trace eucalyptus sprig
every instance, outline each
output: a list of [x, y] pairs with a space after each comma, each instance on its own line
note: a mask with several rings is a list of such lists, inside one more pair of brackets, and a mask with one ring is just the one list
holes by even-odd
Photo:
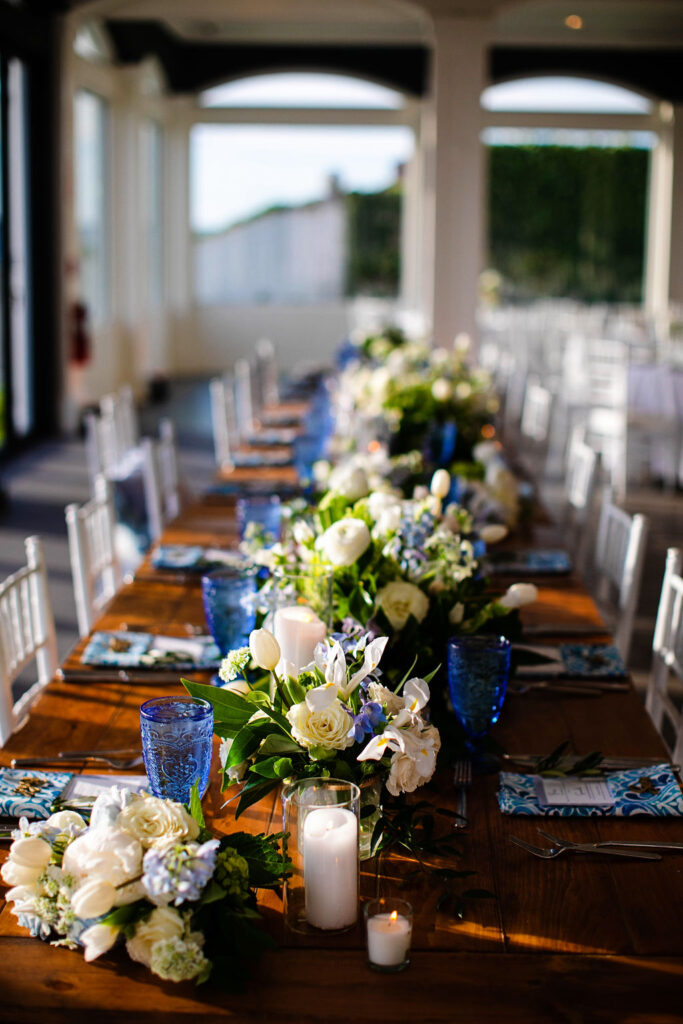
[[549, 777], [562, 777], [580, 775], [598, 775], [602, 774], [601, 766], [605, 756], [600, 752], [592, 752], [579, 759], [569, 761], [565, 755], [570, 745], [570, 741], [565, 741], [549, 754], [536, 760], [534, 773]]

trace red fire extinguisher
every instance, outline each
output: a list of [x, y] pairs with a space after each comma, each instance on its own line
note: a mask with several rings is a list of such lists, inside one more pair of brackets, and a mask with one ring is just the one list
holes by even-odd
[[87, 307], [82, 301], [74, 301], [71, 306], [70, 315], [70, 331], [71, 361], [77, 365], [83, 365], [89, 362], [91, 355], [91, 338], [88, 320], [88, 312]]

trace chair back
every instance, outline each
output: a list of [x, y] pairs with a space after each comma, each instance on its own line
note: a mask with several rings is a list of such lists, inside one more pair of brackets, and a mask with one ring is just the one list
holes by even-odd
[[594, 497], [599, 460], [596, 451], [588, 445], [576, 434], [571, 439], [568, 451], [567, 468], [565, 483], [566, 499], [568, 507], [572, 510], [575, 521], [584, 524], [589, 517]]
[[275, 356], [275, 349], [271, 340], [263, 338], [258, 341], [256, 347], [257, 372], [259, 389], [259, 403], [261, 407], [275, 406], [279, 404], [278, 368]]
[[229, 469], [232, 465], [231, 459], [232, 447], [237, 440], [234, 430], [234, 399], [232, 385], [229, 379], [217, 377], [212, 379], [209, 384], [211, 415], [215, 456], [217, 465], [222, 468]]
[[104, 476], [100, 474], [95, 483], [95, 496], [83, 505], [70, 504], [65, 509], [71, 566], [79, 632], [81, 636], [87, 635], [95, 620], [121, 586], [122, 575], [115, 543], [115, 518], [111, 486]]
[[255, 429], [252, 390], [251, 371], [249, 363], [246, 359], [238, 359], [234, 366], [234, 395], [238, 436], [240, 440], [246, 440], [253, 435]]
[[552, 397], [551, 393], [548, 389], [533, 381], [529, 381], [527, 384], [522, 411], [520, 430], [522, 436], [540, 444], [547, 442], [549, 432]]
[[631, 643], [634, 619], [637, 606], [644, 563], [649, 521], [643, 514], [630, 515], [614, 504], [610, 492], [606, 490], [601, 509], [596, 539], [595, 556], [595, 567], [597, 574], [597, 598], [602, 607], [614, 611], [614, 643], [627, 665]]
[[[58, 657], [54, 618], [50, 600], [42, 543], [40, 538], [33, 536], [25, 540], [27, 564], [0, 584], [0, 746], [4, 746], [10, 735], [24, 724], [31, 706], [58, 669]], [[12, 685], [19, 675], [35, 660], [38, 679], [15, 701]]]
[[672, 696], [673, 682], [683, 683], [683, 578], [682, 574], [683, 556], [681, 549], [671, 548], [667, 551], [666, 563], [653, 640], [653, 662], [646, 695], [646, 707], [671, 756], [673, 762], [680, 764], [683, 757], [683, 712]]
[[144, 438], [141, 442], [143, 483], [149, 536], [152, 543], [159, 539], [165, 525], [179, 514], [181, 501], [175, 430], [173, 423], [167, 419], [162, 419], [159, 425], [159, 439]]

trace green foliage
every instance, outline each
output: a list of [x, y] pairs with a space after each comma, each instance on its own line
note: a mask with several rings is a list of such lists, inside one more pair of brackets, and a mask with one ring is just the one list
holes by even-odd
[[639, 302], [641, 295], [645, 201], [648, 166], [648, 151], [631, 149], [574, 148], [553, 146], [499, 146], [489, 148], [489, 266], [497, 270], [510, 285], [514, 297], [525, 300], [541, 296], [569, 297], [583, 301]]
[[346, 286], [346, 295], [367, 294], [382, 296], [395, 296], [398, 292], [400, 268], [400, 235], [401, 201], [400, 186], [394, 186], [386, 191], [373, 194], [351, 193], [346, 196], [348, 247]]

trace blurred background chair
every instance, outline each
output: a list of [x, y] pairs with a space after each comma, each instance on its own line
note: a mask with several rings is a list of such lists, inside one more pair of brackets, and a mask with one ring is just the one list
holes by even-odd
[[[683, 600], [682, 551], [677, 548], [670, 548], [667, 552], [666, 564], [653, 641], [653, 663], [646, 694], [646, 707], [671, 756], [673, 763], [683, 763], [683, 712], [680, 704], [683, 696]], [[674, 696], [675, 685], [679, 688]]]
[[99, 475], [95, 484], [95, 496], [83, 505], [69, 504], [65, 510], [70, 558], [79, 633], [81, 637], [88, 634], [94, 622], [121, 586], [123, 576], [116, 548], [115, 535], [116, 526], [111, 485], [104, 476]]

